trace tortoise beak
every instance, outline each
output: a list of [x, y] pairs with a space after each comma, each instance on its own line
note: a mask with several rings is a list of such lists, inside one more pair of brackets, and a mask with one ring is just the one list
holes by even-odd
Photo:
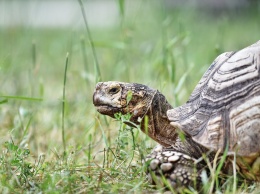
[[94, 106], [98, 107], [99, 106], [104, 105], [104, 103], [102, 99], [102, 96], [106, 95], [104, 94], [104, 90], [103, 92], [102, 89], [103, 82], [98, 82], [96, 85], [95, 90], [93, 96], [93, 102]]
[[121, 107], [117, 107], [112, 105], [110, 99], [108, 98], [107, 97], [105, 89], [102, 87], [105, 87], [104, 82], [100, 82], [98, 83], [97, 83], [93, 96], [93, 103], [99, 113], [113, 117], [114, 117], [114, 114], [120, 112], [121, 108], [120, 110]]

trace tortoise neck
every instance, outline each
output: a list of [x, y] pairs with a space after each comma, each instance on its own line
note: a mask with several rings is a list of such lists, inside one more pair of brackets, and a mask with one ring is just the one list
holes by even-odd
[[162, 145], [166, 146], [170, 146], [178, 136], [177, 131], [176, 133], [176, 128], [171, 125], [168, 119], [167, 114], [167, 110], [172, 109], [172, 106], [169, 104], [164, 95], [163, 95], [158, 91], [156, 91], [149, 107], [144, 117], [141, 122], [141, 130], [145, 133], [150, 137]]

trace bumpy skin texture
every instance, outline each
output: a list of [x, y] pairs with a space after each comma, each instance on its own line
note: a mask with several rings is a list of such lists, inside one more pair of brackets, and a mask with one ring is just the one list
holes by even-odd
[[[178, 137], [175, 144], [169, 147], [165, 147], [158, 145], [152, 150], [151, 154], [148, 155], [145, 160], [149, 164], [148, 169], [148, 177], [150, 182], [157, 185], [169, 187], [170, 186], [178, 191], [177, 189], [181, 190], [184, 187], [190, 186], [197, 189], [201, 189], [201, 176], [202, 170], [205, 170], [207, 174], [209, 171], [205, 162], [202, 158], [202, 153], [205, 153], [206, 150], [196, 144], [192, 139], [188, 138], [187, 137], [185, 141], [181, 141]], [[212, 153], [208, 155], [209, 160], [212, 161], [214, 157]]]
[[[161, 150], [156, 149], [146, 158], [151, 162], [149, 167], [151, 177], [162, 177], [163, 174], [172, 186], [181, 185], [193, 185], [193, 180], [200, 182], [199, 173], [206, 165], [202, 163], [195, 162], [201, 157], [203, 153], [210, 151], [209, 160], [212, 161], [214, 153], [220, 150], [222, 154], [227, 147], [228, 151], [228, 161], [236, 155], [236, 160], [237, 168], [240, 174], [247, 179], [260, 181], [260, 66], [260, 40], [258, 42], [238, 52], [230, 52], [222, 54], [215, 60], [199, 82], [189, 99], [184, 105], [176, 108], [172, 108], [163, 95], [159, 92], [144, 85], [134, 83], [108, 82], [98, 83], [93, 98], [93, 102], [97, 109], [100, 113], [114, 117], [114, 114], [120, 112], [124, 114], [128, 113], [132, 114], [131, 121], [141, 126], [142, 131], [160, 144], [164, 146]], [[178, 132], [182, 132], [186, 135], [186, 139], [182, 142], [178, 136]], [[148, 130], [145, 129], [144, 120], [145, 115], [148, 117]], [[131, 102], [127, 103], [127, 95], [131, 90], [132, 96]], [[198, 173], [193, 173], [195, 167]], [[230, 165], [226, 162], [227, 170]], [[162, 182], [162, 178], [157, 183]]]
[[[158, 145], [153, 149], [152, 153], [147, 156], [145, 161], [149, 163], [148, 170], [149, 174], [148, 175], [149, 181], [154, 184], [162, 186], [166, 186], [170, 185], [172, 187], [176, 189], [182, 187], [191, 186], [194, 188], [199, 188], [200, 181], [200, 176], [201, 170], [206, 165], [200, 163], [196, 164], [197, 159], [183, 153], [178, 150], [177, 152], [173, 147], [166, 148], [160, 145]], [[161, 178], [163, 174], [165, 181]]]

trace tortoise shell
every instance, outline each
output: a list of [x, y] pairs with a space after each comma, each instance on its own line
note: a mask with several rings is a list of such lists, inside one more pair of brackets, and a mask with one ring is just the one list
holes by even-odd
[[193, 140], [209, 149], [217, 150], [221, 149], [222, 151], [227, 147], [230, 152], [236, 151], [239, 156], [248, 156], [260, 153], [260, 40], [258, 42], [248, 47], [237, 52], [230, 52], [224, 53], [218, 56], [206, 72], [194, 90], [186, 104], [168, 111], [167, 115], [172, 125], [182, 130], [193, 138]]

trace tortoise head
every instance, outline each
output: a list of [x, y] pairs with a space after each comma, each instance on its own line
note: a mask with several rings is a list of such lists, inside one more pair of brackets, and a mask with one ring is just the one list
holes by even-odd
[[[116, 113], [120, 113], [125, 114], [130, 113], [131, 115], [130, 121], [140, 126], [141, 130], [153, 139], [161, 144], [165, 146], [169, 146], [176, 138], [176, 129], [170, 123], [167, 117], [167, 110], [172, 109], [172, 107], [165, 98], [158, 90], [152, 89], [147, 86], [141, 84], [133, 83], [127, 83], [121, 82], [112, 81], [108, 82], [101, 82], [97, 84], [93, 97], [93, 103], [96, 107], [99, 113], [110, 116], [114, 118]], [[144, 116], [147, 116], [148, 120], [148, 123], [145, 122]], [[131, 125], [131, 123], [126, 122], [126, 124]]]
[[131, 121], [139, 125], [139, 121], [144, 117], [148, 110], [151, 105], [153, 98], [157, 91], [146, 86], [141, 84], [133, 83], [128, 83], [113, 81], [107, 82], [101, 82], [97, 83], [93, 97], [93, 103], [97, 109], [99, 113], [113, 117], [116, 113], [120, 113], [124, 114], [131, 113]]

